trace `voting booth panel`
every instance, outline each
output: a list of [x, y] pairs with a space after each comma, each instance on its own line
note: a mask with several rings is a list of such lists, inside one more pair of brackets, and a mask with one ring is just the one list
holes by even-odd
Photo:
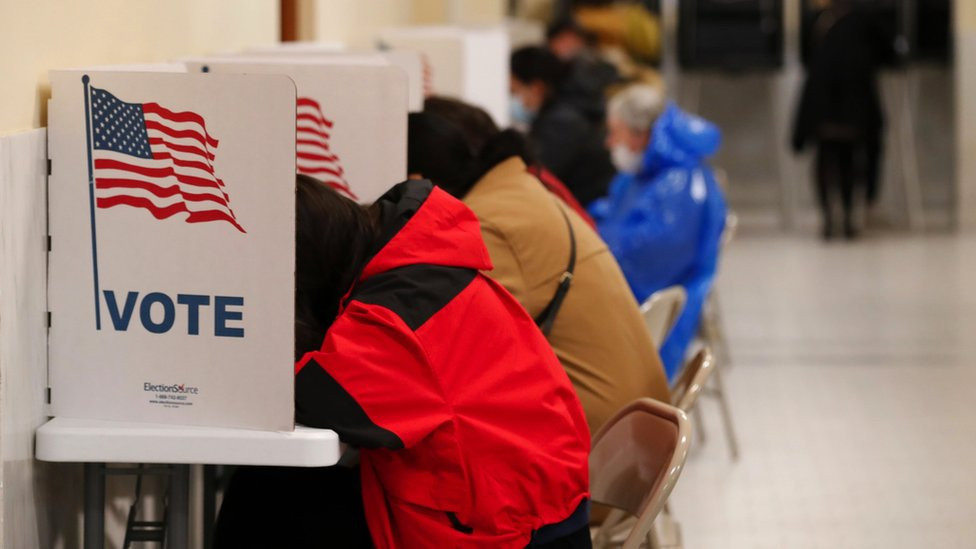
[[279, 44], [273, 47], [258, 48], [246, 51], [239, 56], [243, 57], [258, 58], [264, 57], [279, 58], [283, 57], [304, 58], [326, 62], [356, 62], [360, 60], [381, 59], [389, 64], [401, 68], [407, 75], [408, 97], [408, 112], [422, 112], [425, 95], [425, 72], [422, 57], [419, 52], [403, 50], [384, 50], [376, 52], [354, 51], [347, 51], [330, 42], [293, 42]]
[[86, 67], [91, 71], [131, 72], [137, 72], [141, 73], [146, 72], [179, 73], [183, 73], [187, 72], [184, 63], [177, 61], [171, 62], [147, 63], [131, 63], [121, 64], [101, 65]]
[[370, 63], [339, 56], [328, 60], [318, 59], [222, 58], [187, 61], [189, 70], [213, 73], [285, 74], [295, 82], [298, 92], [297, 139], [297, 171], [323, 181], [361, 204], [371, 203], [407, 176], [407, 77], [401, 70], [380, 59]]
[[424, 68], [423, 59], [419, 52], [404, 50], [389, 50], [380, 52], [393, 65], [398, 67], [406, 73], [408, 78], [408, 108], [410, 112], [423, 112], [423, 104], [429, 85], [427, 73]]
[[428, 88], [425, 94], [455, 97], [485, 109], [500, 127], [509, 126], [509, 41], [507, 29], [503, 26], [473, 28], [451, 27], [411, 27], [385, 30], [379, 34], [378, 43], [381, 48], [416, 51], [421, 53], [427, 75]]
[[253, 54], [262, 54], [266, 53], [275, 54], [282, 52], [290, 54], [309, 54], [332, 53], [341, 53], [347, 51], [347, 46], [344, 42], [338, 41], [292, 41], [248, 48], [244, 53]]
[[46, 215], [47, 141], [45, 128], [0, 137], [0, 547], [56, 547], [56, 541], [76, 518], [81, 482], [76, 470], [51, 466], [34, 460], [34, 430], [46, 421], [47, 354]]
[[466, 97], [471, 103], [482, 106], [490, 113], [499, 126], [506, 128], [509, 124], [509, 84], [510, 74], [509, 63], [510, 51], [507, 30], [501, 28], [471, 30], [466, 32], [464, 76]]
[[295, 124], [296, 90], [287, 76], [174, 74], [142, 72], [73, 70], [51, 72], [52, 94], [49, 110], [49, 380], [51, 413], [63, 417], [278, 430], [293, 429]]
[[426, 81], [426, 94], [431, 95], [443, 95], [465, 99], [464, 74], [464, 67], [465, 56], [462, 37], [453, 33], [428, 36], [412, 36], [399, 33], [384, 34], [380, 41], [382, 48], [395, 48], [390, 50], [404, 49], [417, 52], [421, 55]]

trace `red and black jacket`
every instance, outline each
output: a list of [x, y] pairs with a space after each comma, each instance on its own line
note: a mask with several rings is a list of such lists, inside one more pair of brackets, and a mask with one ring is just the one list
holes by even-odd
[[478, 271], [492, 269], [475, 215], [460, 202], [425, 181], [409, 181], [396, 186], [379, 200], [383, 227], [379, 246], [328, 332], [320, 350], [306, 354], [296, 365], [296, 418], [303, 424], [336, 430], [344, 441], [360, 447], [364, 503], [371, 534], [377, 547], [524, 547], [541, 535], [586, 525], [589, 435], [580, 404], [560, 363], [532, 319], [508, 292]]

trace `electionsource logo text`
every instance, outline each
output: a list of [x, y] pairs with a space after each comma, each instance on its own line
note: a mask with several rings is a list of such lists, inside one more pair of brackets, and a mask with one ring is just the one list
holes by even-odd
[[144, 391], [148, 392], [167, 393], [198, 394], [200, 388], [187, 386], [184, 384], [153, 384], [145, 381], [144, 386]]

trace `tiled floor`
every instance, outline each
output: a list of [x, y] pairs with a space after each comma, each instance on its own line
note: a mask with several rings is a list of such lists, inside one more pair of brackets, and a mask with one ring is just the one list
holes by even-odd
[[671, 509], [682, 525], [685, 549], [740, 548], [976, 548], [976, 236], [876, 237], [855, 243], [831, 243], [795, 236], [742, 236], [730, 246], [719, 284], [722, 305], [734, 363], [723, 371], [741, 447], [740, 461], [730, 462], [714, 402], [702, 401], [707, 441], [694, 449], [672, 498]]

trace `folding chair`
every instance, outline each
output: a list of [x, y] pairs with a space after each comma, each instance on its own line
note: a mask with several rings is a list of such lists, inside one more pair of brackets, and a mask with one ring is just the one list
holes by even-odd
[[[700, 335], [706, 345], [713, 349], [723, 364], [729, 367], [732, 363], [728, 342], [725, 333], [719, 301], [717, 288], [713, 286], [707, 298], [701, 318]], [[738, 218], [736, 214], [728, 213], [726, 219], [726, 224], [720, 239], [720, 262], [727, 247], [735, 237], [738, 227]]]
[[639, 307], [656, 348], [660, 348], [662, 344], [683, 310], [687, 297], [686, 292], [682, 286], [676, 285], [656, 291]]
[[715, 370], [715, 363], [711, 353], [707, 347], [698, 352], [683, 368], [680, 374], [671, 388], [671, 399], [673, 405], [688, 414], [693, 410], [699, 395], [706, 391], [705, 386]]
[[[703, 312], [699, 328], [699, 335], [706, 348], [713, 349], [722, 367], [728, 368], [732, 363], [731, 355], [719, 306], [718, 292], [717, 288], [713, 286], [708, 296]], [[729, 407], [719, 367], [714, 367], [711, 385], [703, 390], [704, 394], [715, 397], [719, 405], [730, 453], [733, 461], [738, 459], [739, 454], [737, 438], [733, 426]], [[738, 226], [738, 217], [733, 213], [728, 213], [726, 223], [721, 239], [720, 254], [724, 254], [725, 249], [735, 236]], [[706, 435], [702, 424], [699, 420], [697, 424], [700, 441], [704, 441]]]
[[618, 524], [629, 515], [637, 518], [622, 545], [622, 549], [638, 549], [645, 541], [650, 549], [660, 547], [653, 529], [655, 519], [664, 507], [684, 465], [690, 443], [690, 425], [684, 412], [670, 405], [648, 398], [642, 398], [626, 406], [605, 424], [594, 437], [590, 458], [591, 501], [609, 506], [613, 508], [594, 535], [594, 547], [599, 549], [610, 545]]

